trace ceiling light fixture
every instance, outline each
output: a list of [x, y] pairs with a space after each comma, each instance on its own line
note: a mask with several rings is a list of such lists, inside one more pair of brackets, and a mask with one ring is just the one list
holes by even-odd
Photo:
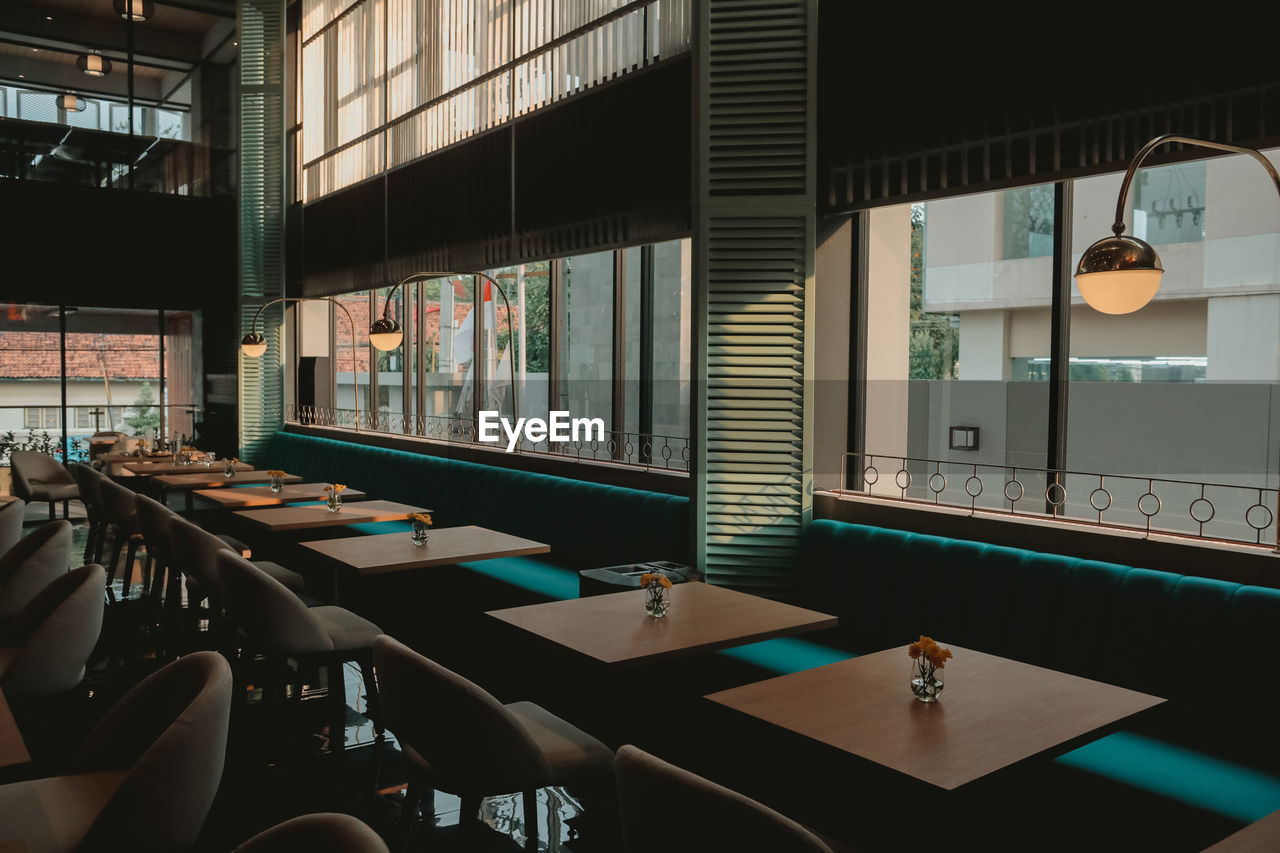
[[58, 109], [68, 112], [82, 112], [86, 109], [87, 105], [85, 101], [74, 94], [67, 93], [58, 96], [56, 102]]
[[90, 54], [83, 54], [78, 57], [76, 63], [78, 68], [88, 76], [97, 77], [103, 77], [110, 73], [113, 65], [109, 59], [95, 52]]
[[1124, 213], [1129, 188], [1140, 165], [1157, 146], [1170, 143], [1187, 144], [1214, 150], [1251, 156], [1263, 166], [1280, 193], [1280, 175], [1273, 164], [1260, 152], [1251, 148], [1170, 134], [1155, 137], [1138, 151], [1126, 172], [1120, 190], [1112, 236], [1097, 241], [1086, 249], [1077, 266], [1075, 277], [1082, 298], [1094, 309], [1106, 314], [1126, 314], [1139, 310], [1153, 298], [1161, 283], [1163, 267], [1157, 251], [1143, 239], [1125, 235]]
[[124, 19], [134, 22], [144, 22], [154, 15], [154, 3], [149, 0], [114, 0], [115, 11]]

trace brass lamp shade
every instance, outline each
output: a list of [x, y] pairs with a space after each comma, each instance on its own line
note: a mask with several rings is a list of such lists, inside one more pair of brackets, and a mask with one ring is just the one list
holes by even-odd
[[372, 346], [381, 351], [388, 351], [393, 350], [400, 346], [403, 339], [403, 332], [398, 322], [391, 318], [383, 317], [376, 320], [371, 324], [369, 333]]
[[247, 356], [253, 358], [261, 357], [266, 352], [267, 346], [265, 338], [261, 334], [254, 332], [245, 335], [241, 343], [242, 352]]
[[1114, 315], [1131, 313], [1140, 309], [1152, 299], [1160, 286], [1163, 270], [1159, 256], [1151, 245], [1135, 237], [1118, 235], [1101, 239], [1090, 246], [1083, 254], [1076, 269], [1075, 276], [1080, 293], [1085, 302], [1100, 312]]
[[73, 94], [61, 94], [56, 99], [56, 104], [58, 108], [66, 112], [82, 112], [86, 109], [87, 105], [85, 101]]

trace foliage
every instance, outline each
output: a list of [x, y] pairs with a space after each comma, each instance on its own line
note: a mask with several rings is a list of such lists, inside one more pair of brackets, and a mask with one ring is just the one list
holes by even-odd
[[15, 451], [34, 451], [57, 457], [61, 455], [60, 436], [51, 435], [48, 431], [42, 430], [38, 432], [30, 432], [25, 438], [19, 438], [12, 430], [0, 435], [0, 461], [7, 462], [11, 453]]
[[[550, 363], [550, 309], [549, 276], [536, 276], [530, 275], [525, 277], [525, 338], [527, 371], [531, 373], [548, 372]], [[503, 325], [497, 336], [497, 346], [500, 353], [508, 346], [511, 334], [510, 325]], [[513, 303], [511, 312], [516, 313], [519, 308]], [[516, 293], [510, 292], [509, 297], [514, 298]], [[517, 324], [521, 321], [517, 314]]]
[[159, 428], [161, 423], [160, 413], [149, 382], [144, 382], [139, 389], [138, 396], [132, 404], [134, 415], [128, 415], [127, 411], [123, 421], [135, 436], [144, 436]]
[[911, 211], [910, 311], [909, 379], [936, 379], [957, 378], [959, 347], [959, 330], [951, 327], [949, 316], [924, 313], [923, 308], [923, 282], [925, 219], [924, 205], [913, 205]]

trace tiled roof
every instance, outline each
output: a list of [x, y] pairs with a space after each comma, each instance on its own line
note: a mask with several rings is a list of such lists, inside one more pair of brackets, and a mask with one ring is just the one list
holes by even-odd
[[[101, 379], [105, 372], [109, 378], [121, 380], [159, 379], [159, 337], [154, 335], [67, 333], [67, 374], [69, 379]], [[59, 379], [61, 375], [61, 357], [57, 332], [0, 331], [0, 379]]]

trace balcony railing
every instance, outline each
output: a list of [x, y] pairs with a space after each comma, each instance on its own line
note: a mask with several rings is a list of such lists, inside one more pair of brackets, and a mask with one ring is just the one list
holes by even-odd
[[1057, 519], [1105, 527], [1236, 543], [1271, 545], [1277, 544], [1276, 509], [1280, 491], [1259, 475], [1242, 475], [1237, 482], [1204, 482], [1127, 474], [1101, 473], [951, 461], [897, 455], [844, 453], [840, 496], [864, 495], [912, 503], [966, 509], [970, 512], [1045, 519]]
[[[285, 417], [287, 422], [307, 426], [319, 426], [420, 438], [494, 449], [507, 450], [505, 434], [499, 442], [483, 442], [478, 439], [476, 422], [470, 418], [382, 412], [309, 406], [287, 405]], [[522, 438], [511, 451], [516, 453], [549, 455], [576, 460], [635, 466], [653, 470], [688, 472], [690, 460], [689, 438], [621, 431], [605, 431], [603, 439], [582, 439], [565, 442], [532, 442]]]

